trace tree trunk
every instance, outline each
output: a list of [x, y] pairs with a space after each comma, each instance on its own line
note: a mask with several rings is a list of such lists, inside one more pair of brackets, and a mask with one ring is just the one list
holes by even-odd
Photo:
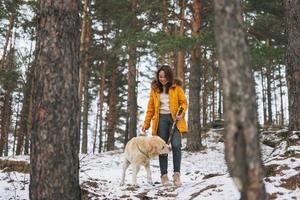
[[[201, 51], [199, 46], [195, 46], [191, 51], [191, 62], [189, 82], [189, 110], [188, 114], [189, 134], [187, 134], [187, 150], [192, 151], [196, 151], [202, 149], [201, 137], [200, 114], [200, 92], [201, 88], [200, 81], [201, 74], [200, 61], [200, 53]], [[194, 0], [192, 4], [193, 9], [192, 32], [192, 37], [198, 37], [200, 34], [200, 29], [201, 17], [200, 13], [201, 7], [200, 0]]]
[[[269, 58], [269, 62], [267, 66], [266, 67], [266, 71], [267, 87], [267, 92], [266, 90], [267, 96], [267, 106], [268, 116], [267, 125], [270, 126], [272, 125], [273, 121], [272, 104], [272, 93], [271, 89], [272, 77], [272, 62]], [[267, 45], [270, 46], [270, 41], [267, 41]]]
[[[185, 59], [184, 61], [185, 51], [183, 50], [179, 50], [176, 54], [176, 59], [177, 59], [176, 63], [175, 76], [181, 79], [182, 79], [184, 86], [185, 80]], [[180, 37], [184, 37], [185, 27], [183, 19], [185, 18], [185, 1], [183, 0], [179, 0], [180, 14], [180, 18], [181, 18], [180, 22], [180, 26], [178, 36]]]
[[206, 50], [202, 53], [204, 53], [203, 59], [202, 74], [202, 109], [202, 126], [205, 127], [207, 126], [208, 114], [208, 100], [209, 100], [208, 96], [209, 92], [208, 83], [208, 64], [206, 58], [205, 59], [206, 54]]
[[[9, 19], [9, 26], [7, 32], [6, 31], [5, 43], [4, 45], [2, 57], [0, 61], [1, 61], [0, 65], [0, 69], [6, 68], [5, 67], [6, 59], [6, 55], [8, 47], [9, 42], [12, 34], [12, 29], [13, 29], [16, 15], [15, 8], [14, 9], [14, 10]], [[17, 4], [16, 3], [16, 1], [13, 1], [13, 4]], [[13, 5], [15, 6], [17, 5]]]
[[263, 112], [264, 126], [268, 125], [267, 124], [267, 116], [266, 101], [265, 89], [264, 84], [264, 78], [263, 67], [261, 70], [261, 77], [262, 93], [262, 100]]
[[109, 151], [114, 150], [115, 146], [115, 138], [116, 118], [116, 113], [117, 97], [118, 99], [117, 92], [117, 77], [118, 79], [117, 71], [117, 67], [115, 63], [113, 63], [112, 66], [113, 69], [112, 70], [111, 85], [109, 89], [109, 110], [107, 120], [108, 124], [107, 131], [107, 151]]
[[274, 96], [274, 104], [275, 118], [275, 124], [278, 125], [278, 115], [277, 106], [278, 108], [277, 100], [277, 96], [276, 85], [276, 81], [274, 78], [273, 82], [273, 86], [272, 90], [273, 90], [272, 92]]
[[[169, 1], [167, 0], [162, 0], [162, 4], [163, 16], [162, 15], [163, 31], [168, 35], [172, 34], [169, 26]], [[163, 55], [161, 55], [160, 62], [164, 64], [165, 63], [169, 63], [167, 64], [172, 65], [172, 61], [171, 57], [172, 57], [170, 52], [166, 52], [168, 53], [163, 53]]]
[[280, 91], [280, 126], [283, 126], [284, 124], [284, 115], [283, 100], [283, 84], [281, 72], [281, 68], [279, 66], [278, 70], [279, 74], [279, 85], [280, 89], [279, 87]]
[[219, 85], [218, 90], [218, 98], [219, 96], [218, 103], [218, 115], [219, 119], [223, 119], [223, 99], [222, 86], [221, 73], [219, 69], [218, 74], [218, 81]]
[[34, 73], [33, 112], [32, 130], [30, 156], [30, 199], [63, 199], [72, 200], [81, 199], [79, 183], [79, 129], [80, 105], [78, 93], [79, 77], [79, 59], [80, 37], [79, 30], [80, 26], [79, 19], [79, 1], [65, 1], [39, 0], [37, 10], [37, 22], [36, 65]]
[[286, 48], [287, 50], [286, 54], [287, 58], [287, 69], [286, 71], [287, 77], [289, 109], [289, 130], [294, 131], [299, 131], [300, 129], [300, 70], [300, 0], [286, 0], [285, 3], [286, 27], [288, 43]]
[[101, 153], [103, 140], [103, 116], [104, 98], [104, 89], [105, 83], [106, 65], [106, 61], [105, 59], [101, 65], [101, 76], [99, 90], [99, 146], [98, 153]]
[[27, 78], [23, 91], [23, 95], [24, 95], [22, 104], [23, 104], [21, 111], [19, 124], [19, 128], [17, 132], [17, 140], [16, 155], [20, 155], [22, 153], [24, 146], [24, 138], [28, 133], [28, 125], [30, 109], [30, 105], [32, 86], [32, 81], [33, 71], [31, 66], [28, 70], [26, 80]]
[[[88, 17], [90, 1], [88, 0], [84, 0], [83, 6], [82, 19], [81, 29], [80, 40], [80, 62], [83, 63], [84, 58], [86, 50], [86, 40], [88, 21]], [[80, 66], [80, 70], [79, 89], [79, 94], [80, 100], [81, 102], [82, 98], [84, 86], [85, 70], [84, 65], [81, 64]]]
[[[215, 121], [215, 115], [216, 111], [215, 113], [216, 95], [216, 83], [217, 79], [216, 74], [216, 70], [214, 64], [216, 62], [213, 62], [212, 65], [213, 65], [212, 68], [212, 104], [211, 119], [213, 121]], [[212, 60], [215, 61], [214, 59]], [[214, 56], [212, 57], [214, 58]]]
[[240, 1], [227, 1], [215, 0], [215, 32], [219, 58], [219, 62], [221, 66], [222, 73], [225, 104], [226, 137], [225, 144], [225, 157], [229, 171], [237, 187], [241, 193], [241, 199], [248, 200], [262, 200], [266, 198], [265, 189], [263, 181], [263, 172], [262, 161], [260, 155], [260, 150], [257, 125], [256, 104], [256, 99], [254, 85], [254, 81], [250, 67], [249, 52], [245, 39], [245, 35], [243, 31], [241, 8]]
[[[129, 115], [128, 122], [128, 134], [129, 140], [132, 138], [137, 136], [137, 91], [137, 77], [136, 70], [137, 72], [136, 63], [137, 56], [136, 52], [136, 48], [135, 44], [130, 44], [128, 48], [129, 59], [128, 62], [128, 95], [127, 106], [128, 110], [127, 111]], [[131, 29], [136, 30], [137, 20], [136, 16], [134, 14], [134, 19], [132, 20]], [[137, 0], [132, 0], [132, 12], [136, 13], [137, 5]], [[127, 143], [126, 139], [125, 138], [125, 143]]]
[[100, 109], [100, 105], [98, 100], [97, 106], [96, 117], [95, 122], [95, 126], [93, 134], [93, 155], [95, 152], [96, 148], [96, 144], [98, 129], [99, 116], [100, 112], [99, 113]]
[[81, 152], [83, 153], [87, 153], [88, 149], [88, 123], [89, 101], [89, 93], [88, 89], [89, 89], [88, 85], [89, 79], [89, 70], [90, 60], [89, 49], [91, 37], [91, 21], [89, 18], [90, 1], [89, 0], [85, 0], [84, 5], [82, 25], [80, 53], [81, 62], [80, 69], [81, 70], [80, 75], [81, 79], [80, 80], [80, 88], [81, 96], [80, 96], [83, 109], [81, 114], [82, 120], [82, 143]]
[[18, 123], [20, 116], [20, 105], [21, 99], [20, 101], [21, 97], [21, 91], [19, 91], [17, 95], [16, 102], [16, 112], [15, 123], [13, 131], [13, 155], [12, 153], [13, 157], [15, 155], [16, 147], [17, 133], [18, 127]]
[[128, 132], [129, 140], [137, 135], [136, 128], [137, 130], [137, 98], [136, 89], [137, 85], [136, 74], [136, 48], [130, 45], [129, 49], [128, 74], [128, 110], [129, 116], [128, 123]]
[[8, 154], [8, 150], [7, 148], [8, 142], [8, 135], [11, 122], [11, 114], [12, 94], [12, 90], [9, 88], [7, 88], [5, 92], [3, 105], [1, 113], [1, 128], [0, 147], [0, 156], [6, 155], [5, 156], [9, 155]]

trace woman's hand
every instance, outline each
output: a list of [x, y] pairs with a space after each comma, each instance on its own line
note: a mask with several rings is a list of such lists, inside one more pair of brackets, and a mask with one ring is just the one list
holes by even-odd
[[146, 129], [147, 128], [143, 127], [141, 129], [141, 134], [140, 135], [142, 136], [146, 136]]
[[183, 116], [181, 115], [177, 116], [176, 115], [176, 119], [179, 121], [183, 119]]

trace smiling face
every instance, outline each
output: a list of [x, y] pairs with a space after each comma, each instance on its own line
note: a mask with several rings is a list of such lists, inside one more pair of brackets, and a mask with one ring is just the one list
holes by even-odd
[[168, 82], [168, 78], [167, 80], [166, 75], [164, 71], [162, 69], [159, 73], [159, 81], [162, 85], [166, 85]]

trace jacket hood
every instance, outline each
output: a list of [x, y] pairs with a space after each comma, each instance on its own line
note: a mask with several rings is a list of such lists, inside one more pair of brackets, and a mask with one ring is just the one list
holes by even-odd
[[[183, 84], [183, 82], [181, 78], [177, 77], [178, 78], [175, 78], [171, 87], [182, 86]], [[151, 88], [154, 89], [158, 89], [158, 82], [155, 78], [154, 80], [152, 80], [151, 84]]]

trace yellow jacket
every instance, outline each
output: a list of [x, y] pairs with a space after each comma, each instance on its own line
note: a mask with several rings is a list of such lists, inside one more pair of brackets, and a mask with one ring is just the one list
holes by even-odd
[[[176, 116], [176, 114], [180, 106], [183, 107], [183, 118], [177, 122], [177, 127], [181, 133], [186, 133], [187, 131], [187, 124], [185, 119], [184, 118], [184, 113], [186, 112], [187, 108], [187, 99], [184, 93], [182, 86], [178, 82], [173, 84], [170, 88], [168, 93], [169, 95], [169, 107], [173, 120], [175, 120]], [[159, 120], [160, 95], [159, 89], [154, 85], [156, 84], [152, 84], [151, 90], [146, 113], [144, 124], [144, 129], [149, 129], [151, 120], [152, 120], [152, 135], [157, 135], [158, 124]]]

